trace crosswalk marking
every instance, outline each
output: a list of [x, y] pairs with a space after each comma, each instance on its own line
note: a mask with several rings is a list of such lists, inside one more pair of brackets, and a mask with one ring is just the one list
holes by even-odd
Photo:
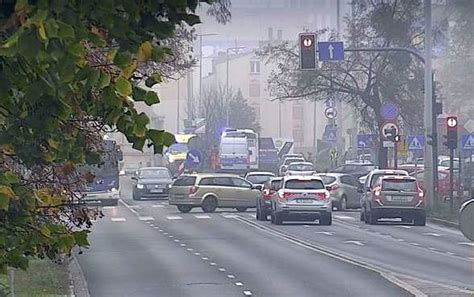
[[458, 245], [462, 245], [473, 246], [474, 248], [474, 243], [468, 242], [458, 242]]
[[251, 213], [248, 213], [247, 216], [251, 218], [255, 218], [255, 214]]
[[167, 216], [166, 218], [169, 220], [181, 220], [184, 219], [180, 216]]
[[400, 228], [409, 229], [413, 228], [410, 226], [402, 225], [398, 225], [394, 227]]
[[222, 216], [225, 218], [237, 218], [237, 215], [223, 213]]
[[151, 221], [155, 220], [153, 217], [149, 216], [140, 216], [138, 219], [141, 221]]
[[334, 215], [335, 218], [349, 220], [355, 220], [355, 218], [343, 215]]
[[441, 237], [441, 235], [437, 233], [426, 232], [428, 233], [423, 233], [423, 235], [431, 236], [436, 237]]
[[102, 209], [114, 209], [117, 207], [115, 206], [103, 206]]
[[125, 222], [126, 220], [126, 218], [120, 217], [112, 217], [111, 220], [113, 222]]
[[165, 207], [165, 205], [159, 204], [157, 205], [152, 205], [152, 208], [161, 208]]
[[318, 234], [322, 234], [330, 236], [334, 235], [334, 233], [332, 232], [322, 231], [318, 231], [314, 233]]
[[195, 218], [200, 219], [209, 219], [212, 218], [208, 215], [194, 215]]
[[361, 241], [350, 240], [349, 241], [345, 241], [344, 243], [353, 244], [360, 246], [364, 246], [364, 243], [360, 242]]

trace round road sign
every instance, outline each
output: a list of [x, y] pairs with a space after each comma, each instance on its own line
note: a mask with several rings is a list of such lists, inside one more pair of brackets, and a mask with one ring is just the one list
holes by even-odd
[[382, 127], [381, 132], [384, 137], [387, 138], [388, 134], [386, 133], [392, 129], [395, 129], [395, 134], [393, 135], [398, 135], [399, 133], [399, 126], [398, 128], [397, 124], [390, 122], [386, 122]]
[[335, 119], [337, 116], [337, 110], [333, 107], [329, 107], [325, 110], [325, 114], [326, 118], [331, 119]]

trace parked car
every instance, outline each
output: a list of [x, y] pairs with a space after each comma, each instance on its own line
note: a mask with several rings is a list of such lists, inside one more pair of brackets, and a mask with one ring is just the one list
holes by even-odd
[[282, 177], [273, 177], [264, 184], [262, 191], [262, 195], [259, 196], [257, 200], [256, 219], [262, 221], [266, 221], [271, 213], [272, 196], [279, 190], [281, 185]]
[[273, 224], [281, 225], [285, 221], [304, 220], [313, 221], [318, 219], [321, 225], [332, 225], [332, 205], [329, 191], [327, 191], [321, 178], [316, 176], [285, 176], [282, 180], [280, 189], [272, 196], [272, 207], [271, 220]]
[[363, 195], [361, 203], [363, 207], [365, 222], [369, 224], [376, 224], [379, 218], [401, 218], [403, 222], [409, 222], [413, 221], [416, 226], [424, 226], [426, 223], [425, 199], [423, 190], [419, 187], [415, 178], [410, 176], [404, 176], [400, 175], [396, 176], [393, 175], [389, 176], [381, 176], [377, 178], [372, 189]]
[[364, 203], [363, 202], [368, 198], [365, 196], [369, 196], [374, 187], [377, 180], [382, 176], [408, 176], [408, 172], [404, 170], [382, 169], [375, 169], [370, 172], [364, 179], [364, 185], [359, 188], [359, 192], [362, 193], [360, 203], [361, 209], [360, 216], [360, 220], [363, 221], [365, 220], [365, 214], [366, 212]]
[[341, 173], [353, 175], [354, 177], [358, 178], [366, 175], [373, 170], [377, 168], [376, 167], [373, 163], [361, 162], [359, 163], [355, 163], [345, 164], [335, 168], [332, 172], [337, 173]]
[[132, 176], [133, 184], [133, 200], [139, 200], [143, 198], [164, 198], [168, 197], [169, 191], [169, 187], [172, 182], [171, 174], [168, 168], [164, 167], [143, 167], [138, 170], [138, 174], [136, 176]]
[[279, 175], [281, 176], [285, 175], [287, 169], [289, 164], [296, 162], [305, 162], [305, 159], [302, 157], [287, 157], [289, 158], [285, 158], [282, 164], [279, 169]]
[[314, 168], [313, 164], [309, 162], [294, 162], [289, 164], [286, 171], [286, 175], [312, 175], [316, 173], [316, 171]]
[[275, 174], [271, 172], [250, 172], [245, 175], [245, 179], [254, 185], [261, 185], [263, 188], [263, 185], [273, 177], [275, 177]]
[[139, 165], [134, 163], [124, 163], [121, 170], [120, 170], [119, 174], [122, 175], [136, 175], [139, 169]]
[[353, 176], [348, 174], [338, 173], [326, 173], [324, 174], [316, 174], [321, 178], [323, 182], [330, 194], [333, 206], [334, 206], [339, 210], [345, 210], [351, 208], [360, 208], [360, 195], [358, 192], [360, 185], [359, 181]]
[[201, 207], [203, 211], [209, 213], [213, 212], [218, 208], [235, 208], [239, 211], [243, 212], [250, 208], [256, 208], [257, 198], [261, 195], [260, 186], [255, 186], [246, 180], [236, 175], [226, 174], [199, 173], [197, 174], [185, 175], [177, 178], [171, 186], [169, 200], [169, 205], [176, 205], [179, 211], [186, 213], [190, 211], [195, 207]]

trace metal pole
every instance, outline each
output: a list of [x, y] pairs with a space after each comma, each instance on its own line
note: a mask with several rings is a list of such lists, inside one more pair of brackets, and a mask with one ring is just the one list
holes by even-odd
[[11, 268], [9, 272], [9, 283], [10, 295], [11, 297], [15, 297], [15, 272], [13, 268]]
[[[432, 162], [433, 168], [432, 172], [433, 180], [433, 205], [432, 203], [433, 208], [437, 208], [439, 200], [438, 197], [438, 190], [439, 186], [438, 175], [438, 146], [437, 123], [436, 99], [436, 93], [433, 92], [432, 101], [432, 134], [433, 138], [432, 153]], [[434, 74], [433, 72], [432, 77], [432, 86], [434, 86]]]
[[[316, 121], [317, 110], [316, 105], [316, 101], [314, 101], [313, 104], [313, 137], [312, 152], [314, 155], [312, 156], [316, 156], [316, 141], [317, 143], [316, 136], [316, 132], [317, 128]], [[280, 121], [280, 127], [281, 125], [281, 119]]]
[[[425, 30], [425, 58], [424, 91], [425, 91], [424, 98], [424, 120], [425, 136], [428, 140], [428, 135], [432, 135], [432, 57], [432, 33], [431, 0], [424, 0]], [[429, 209], [432, 209], [433, 205], [433, 195], [434, 191], [433, 186], [433, 176], [432, 172], [433, 168], [433, 163], [432, 146], [428, 145], [425, 145], [424, 168], [424, 179], [428, 197]]]
[[452, 214], [454, 208], [453, 189], [454, 191], [453, 184], [454, 178], [453, 174], [454, 158], [454, 149], [450, 149], [450, 188], [449, 192], [450, 202], [450, 210]]
[[202, 100], [202, 61], [203, 57], [202, 52], [202, 35], [203, 34], [199, 35], [200, 41], [200, 49], [199, 66], [200, 71], [199, 74], [199, 97], [198, 108], [202, 107], [201, 106]]
[[[459, 149], [458, 156], [458, 167], [459, 165], [458, 174], [458, 181], [457, 185], [458, 197], [460, 203], [462, 203], [461, 198], [462, 197], [464, 196], [464, 187], [460, 186], [462, 185], [462, 171], [463, 173], [462, 166], [462, 156], [461, 149]], [[459, 195], [460, 194], [462, 195]]]
[[279, 136], [281, 139], [282, 135], [282, 102], [283, 101], [279, 100]]
[[398, 165], [398, 146], [396, 142], [394, 145], [394, 169], [397, 169]]
[[228, 99], [229, 93], [229, 56], [228, 58], [229, 53], [229, 49], [226, 49], [226, 125], [229, 126], [229, 97]]
[[337, 27], [337, 36], [339, 40], [340, 32], [340, 0], [337, 0], [337, 25], [336, 23]]
[[177, 128], [176, 130], [179, 135], [180, 131], [180, 79], [178, 79], [177, 82]]

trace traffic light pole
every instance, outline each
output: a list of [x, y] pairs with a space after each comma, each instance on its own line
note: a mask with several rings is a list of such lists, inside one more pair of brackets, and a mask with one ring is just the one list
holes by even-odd
[[398, 167], [398, 145], [395, 141], [394, 146], [394, 169], [397, 169]]
[[450, 203], [450, 210], [452, 214], [454, 207], [454, 189], [453, 185], [454, 179], [453, 169], [454, 165], [454, 149], [451, 148], [450, 151], [450, 171], [449, 169], [450, 175], [450, 189], [449, 193]]

